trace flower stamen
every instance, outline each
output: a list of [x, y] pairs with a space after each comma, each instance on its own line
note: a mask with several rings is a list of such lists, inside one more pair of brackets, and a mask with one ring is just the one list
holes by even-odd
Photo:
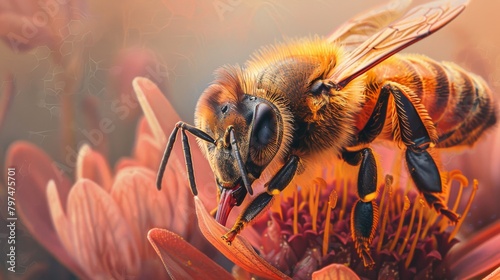
[[[384, 237], [385, 230], [387, 223], [389, 213], [389, 208], [391, 203], [392, 195], [392, 189], [393, 177], [390, 175], [386, 175], [385, 181], [385, 185], [382, 198], [381, 200], [381, 204], [380, 209], [383, 214], [382, 217], [382, 222], [380, 232], [380, 237], [378, 241], [377, 248], [377, 252], [380, 252], [382, 245]], [[386, 195], [387, 197], [387, 204], [384, 210], [384, 206]]]
[[[416, 233], [411, 246], [410, 251], [407, 257], [407, 259], [405, 263], [405, 267], [408, 268], [410, 264], [414, 254], [417, 242], [419, 238], [418, 237], [420, 233], [422, 225], [424, 208], [425, 207], [425, 203], [423, 199], [419, 199], [419, 205], [420, 203], [419, 212], [419, 220]], [[414, 208], [417, 208], [418, 205], [415, 205]]]
[[410, 207], [411, 204], [409, 199], [408, 196], [404, 196], [404, 202], [403, 209], [400, 216], [399, 221], [398, 227], [396, 233], [390, 246], [389, 251], [393, 251], [395, 248], [400, 236], [403, 225], [404, 220], [406, 212]]
[[414, 222], [416, 210], [418, 206], [417, 205], [415, 202], [413, 205], [412, 215], [411, 213], [410, 223], [408, 225], [407, 231], [402, 245], [401, 246], [398, 252], [399, 255], [403, 255], [402, 254], [406, 246], [411, 234], [412, 228]]
[[[462, 197], [464, 187], [466, 187], [470, 184], [469, 183], [466, 177], [461, 173], [454, 173], [453, 175], [454, 177], [453, 178], [458, 181], [460, 185], [458, 194], [453, 207], [453, 212], [456, 212], [457, 210]], [[456, 171], [460, 172], [457, 170], [456, 170]]]
[[295, 188], [294, 197], [294, 201], [293, 208], [294, 206], [293, 227], [293, 233], [294, 235], [298, 234], [298, 212], [299, 208], [298, 199], [298, 188], [296, 184]]
[[343, 185], [343, 189], [342, 194], [343, 194], [342, 199], [342, 204], [341, 209], [339, 215], [339, 221], [341, 221], [342, 220], [345, 213], [347, 202], [348, 186], [348, 182], [346, 178], [343, 178], [342, 181]]
[[331, 213], [332, 211], [336, 206], [338, 198], [337, 192], [333, 189], [331, 193], [330, 193], [326, 211], [326, 217], [322, 247], [322, 254], [324, 257], [327, 253], [329, 241], [331, 220]]
[[459, 230], [465, 219], [470, 209], [472, 202], [473, 201], [475, 196], [478, 189], [478, 181], [479, 180], [475, 179], [473, 181], [473, 189], [470, 196], [464, 211], [461, 217], [462, 217], [457, 223], [457, 224], [454, 229], [451, 233], [449, 238], [448, 241], [449, 242], [453, 239]]

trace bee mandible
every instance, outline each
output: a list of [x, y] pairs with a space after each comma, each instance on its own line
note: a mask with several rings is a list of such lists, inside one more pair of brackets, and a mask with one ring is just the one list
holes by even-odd
[[168, 141], [158, 174], [157, 187], [161, 188], [162, 177], [178, 131], [181, 131], [189, 182], [193, 195], [197, 194], [194, 173], [186, 131], [195, 136], [215, 175], [219, 201], [215, 214], [216, 221], [224, 225], [232, 208], [241, 205], [247, 194], [253, 195], [252, 183], [266, 173], [270, 178], [265, 185], [265, 191], [256, 195], [245, 207], [228, 233], [222, 237], [230, 244], [237, 234], [268, 207], [273, 197], [290, 185], [307, 185], [310, 180], [321, 175], [322, 167], [331, 163], [334, 158], [340, 158], [350, 165], [359, 167], [357, 182], [358, 199], [351, 213], [351, 229], [357, 252], [368, 268], [374, 264], [369, 248], [377, 228], [378, 210], [375, 200], [377, 193], [377, 162], [370, 144], [376, 141], [388, 141], [403, 149], [410, 177], [429, 206], [455, 223], [460, 217], [446, 206], [440, 196], [444, 188], [438, 167], [429, 150], [472, 145], [485, 131], [496, 123], [496, 111], [490, 90], [483, 79], [450, 62], [437, 62], [422, 55], [396, 54], [401, 50], [430, 35], [457, 17], [469, 2], [465, 0], [433, 1], [416, 7], [401, 16], [411, 1], [395, 1], [382, 8], [355, 17], [340, 27], [327, 40], [315, 37], [278, 44], [260, 50], [244, 67], [226, 66], [217, 70], [215, 80], [201, 95], [196, 108], [194, 126], [181, 122], [177, 123]]

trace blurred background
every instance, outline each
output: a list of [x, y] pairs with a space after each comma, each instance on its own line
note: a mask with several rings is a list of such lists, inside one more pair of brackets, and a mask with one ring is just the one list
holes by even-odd
[[[0, 158], [4, 158], [9, 145], [18, 140], [26, 140], [45, 150], [68, 175], [73, 175], [78, 147], [87, 142], [104, 154], [113, 163], [120, 157], [131, 153], [137, 120], [142, 113], [133, 93], [131, 82], [135, 76], [146, 76], [157, 83], [185, 121], [192, 122], [195, 105], [200, 94], [213, 78], [213, 70], [225, 64], [244, 64], [251, 54], [260, 47], [291, 38], [317, 35], [326, 36], [342, 23], [357, 14], [387, 1], [373, 0], [330, 1], [266, 0], [247, 1], [239, 0], [126, 0], [122, 1], [70, 0], [17, 1], [13, 0], [0, 0], [0, 87]], [[496, 12], [500, 9], [500, 1], [473, 1], [463, 14], [442, 30], [405, 50], [427, 55], [439, 61], [450, 60], [481, 76], [488, 82], [498, 99], [500, 90], [500, 20]], [[481, 210], [474, 206], [471, 211], [470, 228], [477, 229], [497, 220], [500, 207], [495, 198], [500, 197], [498, 168], [500, 160], [499, 135], [493, 130], [474, 149], [460, 153], [448, 152], [443, 154], [443, 163], [449, 168], [460, 167], [468, 177], [481, 179], [477, 200], [481, 199]], [[5, 185], [5, 172], [1, 172], [1, 186]], [[6, 169], [3, 159], [0, 163], [2, 170]], [[414, 1], [415, 5], [428, 1]], [[0, 238], [2, 248], [5, 239]]]

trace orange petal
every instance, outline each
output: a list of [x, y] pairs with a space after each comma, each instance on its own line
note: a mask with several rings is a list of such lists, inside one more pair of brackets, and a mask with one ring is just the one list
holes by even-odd
[[320, 270], [313, 272], [312, 277], [313, 280], [357, 280], [361, 279], [356, 275], [356, 273], [346, 266], [341, 264], [332, 264], [330, 265], [325, 267]]
[[77, 181], [84, 178], [89, 179], [93, 181], [98, 185], [102, 186], [106, 191], [110, 191], [113, 180], [110, 168], [105, 158], [99, 153], [94, 151], [85, 143], [80, 149], [78, 154], [77, 163], [76, 177]]
[[198, 217], [198, 223], [203, 234], [207, 240], [229, 259], [237, 265], [254, 274], [266, 278], [290, 279], [289, 277], [278, 270], [257, 254], [248, 241], [240, 235], [236, 236], [231, 245], [228, 245], [221, 237], [230, 230], [215, 221], [215, 220], [206, 210], [201, 200], [197, 196], [195, 199], [196, 213]]
[[490, 274], [484, 278], [482, 279], [485, 280], [491, 280], [500, 279], [500, 266], [498, 267]]
[[75, 184], [70, 193], [68, 199], [67, 216], [72, 228], [74, 247], [72, 254], [76, 257], [84, 268], [95, 278], [123, 278], [130, 275], [138, 275], [140, 272], [140, 257], [138, 253], [138, 247], [128, 224], [122, 215], [117, 204], [105, 190], [88, 179], [82, 179]]
[[453, 278], [460, 279], [468, 279], [484, 275], [492, 271], [500, 265], [500, 250], [498, 249], [500, 246], [500, 222], [497, 222], [474, 236], [470, 239], [458, 244], [450, 251], [445, 260], [449, 267]]
[[[180, 119], [175, 110], [155, 84], [146, 78], [138, 77], [134, 79], [133, 84], [137, 97], [155, 137], [161, 147], [166, 145], [167, 138], [173, 130], [175, 125]], [[201, 151], [197, 145], [190, 141], [191, 152], [196, 175], [196, 182], [201, 198], [208, 202], [208, 207], [213, 208], [216, 204], [216, 187], [213, 174], [207, 161], [203, 156]], [[183, 159], [184, 155], [180, 143], [176, 143], [173, 149], [173, 153], [179, 159]], [[187, 176], [184, 167], [177, 171], [182, 173], [187, 183]]]
[[57, 166], [66, 167], [63, 163], [52, 161], [48, 155], [35, 146], [27, 142], [19, 141], [10, 146], [7, 152], [5, 166], [8, 168], [12, 167], [16, 169], [16, 208], [24, 224], [36, 240], [58, 259], [63, 264], [78, 275], [82, 275], [78, 266], [72, 259], [64, 248], [52, 223], [48, 203], [45, 198], [47, 184], [51, 179], [56, 184], [62, 207], [65, 207], [68, 194], [71, 184], [69, 180]]
[[176, 234], [164, 229], [154, 228], [149, 231], [147, 236], [154, 249], [160, 257], [163, 263], [165, 268], [172, 279], [229, 279], [233, 278], [230, 274], [221, 267]]

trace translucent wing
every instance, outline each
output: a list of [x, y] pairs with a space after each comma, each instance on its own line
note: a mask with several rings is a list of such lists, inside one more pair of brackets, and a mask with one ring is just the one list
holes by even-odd
[[377, 9], [371, 10], [356, 16], [343, 24], [330, 35], [327, 40], [330, 42], [337, 41], [349, 50], [353, 49], [368, 39], [374, 34], [401, 16], [407, 9], [411, 3], [412, 0], [394, 0], [386, 5], [382, 6]]
[[401, 18], [395, 21], [376, 33], [347, 55], [348, 56], [337, 65], [329, 80], [335, 86], [337, 90], [341, 89], [353, 79], [365, 72], [392, 55], [437, 31], [456, 17], [464, 10], [470, 0], [449, 0], [447, 1], [437, 1], [418, 6], [410, 10]]

